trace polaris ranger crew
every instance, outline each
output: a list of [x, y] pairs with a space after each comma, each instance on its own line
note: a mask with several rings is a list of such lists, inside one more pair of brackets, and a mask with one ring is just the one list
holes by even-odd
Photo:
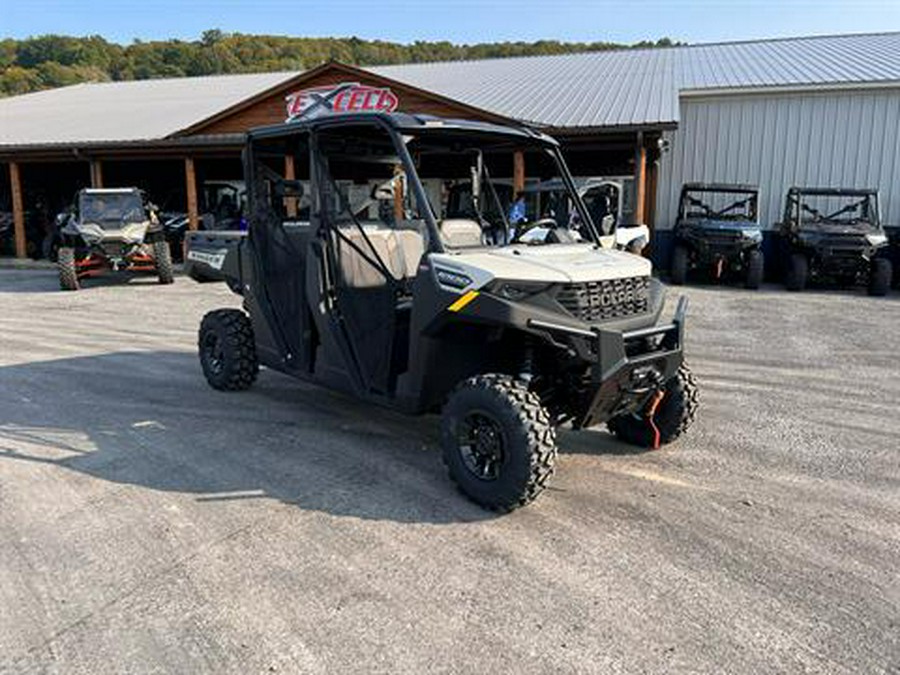
[[888, 240], [879, 218], [877, 189], [819, 188], [791, 187], [786, 195], [783, 220], [780, 226], [785, 285], [791, 291], [802, 291], [811, 280], [834, 283], [844, 287], [866, 283], [871, 296], [885, 296], [890, 290], [893, 272], [891, 262], [888, 256]]
[[682, 185], [677, 218], [674, 230], [675, 242], [671, 263], [671, 282], [676, 285], [685, 284], [690, 271], [700, 271], [717, 282], [727, 276], [741, 278], [746, 288], [758, 289], [763, 279], [764, 259], [762, 248], [763, 237], [759, 219], [759, 187], [749, 185], [688, 183]]
[[146, 271], [156, 273], [161, 284], [171, 284], [174, 279], [170, 250], [154, 207], [145, 200], [142, 192], [137, 188], [116, 188], [112, 189], [82, 189], [76, 195], [70, 208], [57, 217], [53, 246], [56, 251], [60, 287], [64, 290], [77, 290], [84, 278], [101, 274], [108, 270]]
[[[554, 139], [529, 129], [394, 113], [348, 113], [325, 115], [250, 132], [244, 156], [249, 195], [249, 232], [190, 232], [186, 257], [188, 274], [224, 279], [243, 299], [243, 310], [219, 309], [205, 315], [199, 330], [199, 358], [209, 385], [220, 390], [244, 390], [253, 384], [260, 365], [413, 414], [442, 412], [441, 441], [450, 476], [470, 499], [489, 509], [507, 511], [532, 501], [545, 487], [557, 460], [556, 427], [569, 422], [576, 430], [605, 423], [624, 441], [652, 448], [674, 441], [692, 424], [697, 406], [696, 385], [682, 358], [686, 300], [680, 300], [672, 318], [661, 322], [665, 294], [647, 259], [615, 249], [615, 232], [596, 229], [577, 192]], [[523, 152], [531, 174], [561, 177], [579, 219], [575, 233], [568, 223], [549, 218], [519, 226], [497, 228], [482, 216], [487, 210], [504, 215], [494, 177], [511, 165], [514, 153]], [[474, 205], [470, 218], [441, 217], [454, 185], [470, 182]], [[293, 158], [296, 181], [282, 178], [285, 155]]]

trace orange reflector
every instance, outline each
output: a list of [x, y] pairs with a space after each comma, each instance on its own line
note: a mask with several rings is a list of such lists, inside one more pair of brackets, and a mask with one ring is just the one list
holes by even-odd
[[479, 294], [477, 291], [471, 290], [460, 297], [448, 307], [448, 310], [452, 312], [458, 312], [476, 298]]

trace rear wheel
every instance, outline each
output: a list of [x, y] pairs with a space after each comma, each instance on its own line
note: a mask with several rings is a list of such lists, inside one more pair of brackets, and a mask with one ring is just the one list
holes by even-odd
[[256, 379], [259, 370], [252, 326], [249, 318], [244, 312], [234, 309], [220, 309], [207, 313], [202, 320], [198, 340], [199, 354], [202, 368], [207, 381], [214, 389], [234, 391], [248, 389]]
[[890, 260], [883, 258], [876, 258], [871, 261], [871, 265], [868, 291], [869, 295], [881, 297], [887, 295], [890, 289], [892, 281], [892, 264]]
[[791, 255], [785, 284], [787, 289], [791, 291], [800, 291], [804, 290], [807, 284], [809, 272], [809, 263], [807, 257], [801, 253], [795, 253]]
[[443, 411], [441, 434], [444, 460], [451, 478], [470, 499], [488, 509], [506, 512], [529, 503], [541, 493], [553, 472], [557, 453], [555, 430], [540, 400], [523, 382], [506, 375], [488, 374], [467, 379], [453, 392]]
[[759, 288], [762, 282], [764, 273], [764, 257], [762, 251], [757, 250], [753, 250], [748, 253], [745, 263], [746, 267], [745, 287], [749, 289], [755, 290]]
[[59, 247], [57, 255], [57, 266], [59, 277], [60, 289], [72, 291], [79, 289], [79, 283], [77, 275], [77, 271], [75, 253], [75, 249], [71, 247]]
[[671, 283], [674, 285], [682, 285], [686, 282], [689, 264], [689, 252], [687, 248], [683, 246], [677, 245], [674, 250], [671, 265]]
[[162, 284], [171, 284], [174, 280], [174, 272], [170, 249], [168, 243], [163, 239], [154, 242], [152, 248], [159, 281]]
[[673, 442], [687, 430], [694, 422], [699, 404], [697, 384], [689, 368], [683, 363], [674, 377], [664, 384], [660, 392], [663, 397], [656, 402], [655, 411], [647, 411], [615, 417], [608, 422], [608, 429], [624, 442], [642, 447], [653, 448]]

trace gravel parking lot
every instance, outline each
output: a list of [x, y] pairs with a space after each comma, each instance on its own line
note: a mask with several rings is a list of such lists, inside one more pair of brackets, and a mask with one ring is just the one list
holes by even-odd
[[440, 466], [436, 418], [405, 418], [266, 371], [251, 392], [227, 394], [208, 389], [195, 358], [195, 332], [204, 311], [239, 302], [221, 285], [197, 285], [184, 278], [165, 288], [148, 279], [123, 284], [96, 282], [77, 294], [57, 292], [54, 272], [6, 269], [0, 280], [0, 671], [64, 673], [426, 673], [673, 673], [900, 673], [900, 296], [874, 300], [858, 293], [690, 288], [689, 359], [701, 384], [701, 418], [687, 438], [660, 452], [635, 453], [602, 431], [562, 434], [559, 467], [550, 489], [531, 507], [500, 517], [483, 512], [455, 492]]

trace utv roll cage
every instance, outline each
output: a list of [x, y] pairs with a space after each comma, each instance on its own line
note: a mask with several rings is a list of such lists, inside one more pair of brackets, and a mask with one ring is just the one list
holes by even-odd
[[[786, 196], [784, 217], [783, 221], [795, 229], [800, 227], [802, 223], [825, 224], [846, 224], [848, 220], [840, 219], [842, 215], [860, 211], [860, 217], [852, 222], [867, 222], [877, 229], [880, 225], [878, 198], [878, 191], [870, 188], [857, 189], [841, 188], [823, 188], [791, 187]], [[804, 197], [818, 197], [859, 198], [830, 213], [824, 213], [805, 203]], [[803, 214], [809, 214], [813, 219], [804, 219]]]
[[[310, 132], [311, 182], [322, 180], [322, 172], [317, 170], [320, 156], [317, 146], [317, 132], [355, 125], [375, 125], [385, 131], [391, 139], [403, 166], [414, 179], [411, 186], [419, 203], [428, 206], [425, 210], [425, 223], [428, 233], [428, 253], [446, 252], [439, 231], [438, 220], [416, 171], [416, 163], [406, 145], [405, 134], [412, 134], [419, 138], [427, 138], [429, 134], [448, 136], [457, 132], [461, 137], [474, 134], [496, 134], [498, 151], [516, 141], [525, 141], [552, 154], [560, 168], [560, 179], [576, 198], [577, 186], [561, 157], [559, 142], [542, 132], [526, 127], [510, 127], [475, 121], [447, 119], [426, 115], [396, 113], [358, 113], [306, 119], [251, 130], [247, 135], [248, 143], [244, 155], [245, 171], [251, 186], [257, 185], [257, 163], [254, 158], [257, 142], [295, 135], [303, 131]], [[575, 206], [593, 243], [600, 245], [600, 237], [587, 209], [578, 197]], [[498, 199], [488, 174], [488, 186], [494, 200]], [[250, 227], [250, 237], [254, 236]], [[314, 187], [311, 192], [316, 195]]]
[[[678, 215], [679, 219], [696, 217], [688, 211], [688, 206], [700, 209], [703, 217], [712, 220], [746, 220], [750, 222], [757, 222], [759, 213], [758, 204], [760, 191], [758, 186], [743, 184], [704, 183], [685, 183], [682, 188]], [[722, 208], [715, 209], [706, 204], [703, 200], [691, 197], [691, 193], [709, 193], [747, 195], [745, 199], [738, 199]], [[747, 214], [730, 215], [731, 211], [747, 208]]]

